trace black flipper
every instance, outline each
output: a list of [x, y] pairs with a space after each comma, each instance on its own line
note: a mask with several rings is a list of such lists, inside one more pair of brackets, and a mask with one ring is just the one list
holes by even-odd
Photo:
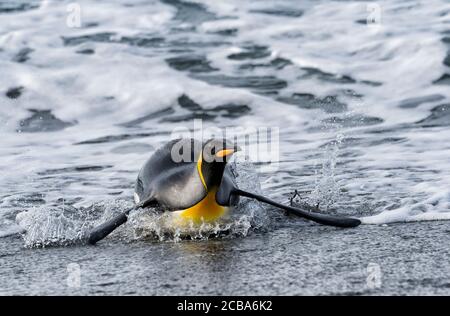
[[128, 218], [128, 214], [133, 210], [137, 209], [139, 207], [133, 207], [108, 221], [96, 227], [90, 231], [88, 241], [89, 244], [93, 245], [104, 238], [108, 235], [118, 227], [126, 222]]
[[[325, 225], [348, 228], [349, 227], [354, 227], [358, 226], [362, 223], [359, 219], [346, 217], [342, 217], [325, 214], [317, 213], [306, 211], [293, 207], [281, 204], [259, 195], [241, 190], [235, 187], [233, 189], [227, 188], [223, 190], [223, 194], [228, 193], [235, 195], [253, 198], [257, 200], [285, 210], [300, 217], [302, 217], [316, 222]], [[226, 200], [226, 197], [222, 196], [221, 199]]]
[[88, 239], [88, 243], [92, 245], [96, 244], [99, 241], [103, 239], [118, 227], [125, 223], [128, 219], [128, 216], [131, 211], [146, 207], [153, 207], [159, 205], [155, 200], [148, 200], [135, 206], [120, 214], [108, 221], [94, 228], [90, 231]]
[[321, 224], [339, 227], [355, 227], [361, 224], [361, 220], [354, 218], [342, 217], [306, 211], [293, 207], [284, 205], [259, 195], [244, 191], [238, 188], [233, 180], [233, 177], [227, 172], [225, 172], [220, 186], [216, 194], [216, 200], [218, 204], [225, 206], [235, 205], [239, 196], [253, 198], [261, 202], [266, 203], [284, 210], [303, 218], [314, 221]]
[[226, 206], [232, 206], [237, 205], [239, 200], [239, 196], [232, 193], [237, 189], [237, 187], [234, 181], [234, 177], [230, 173], [229, 169], [227, 168], [224, 173], [222, 179], [221, 183], [218, 190], [216, 194], [216, 201], [219, 205]]

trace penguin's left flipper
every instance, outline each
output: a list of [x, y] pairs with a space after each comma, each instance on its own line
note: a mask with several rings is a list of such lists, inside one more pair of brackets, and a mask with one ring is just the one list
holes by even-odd
[[265, 197], [252, 193], [244, 191], [238, 188], [230, 174], [225, 172], [220, 186], [216, 194], [216, 202], [223, 206], [232, 206], [236, 205], [240, 196], [256, 199], [261, 202], [266, 203], [289, 212], [290, 213], [303, 218], [325, 225], [346, 228], [359, 226], [361, 223], [360, 219], [354, 218], [337, 216], [326, 214], [311, 212], [278, 203]]
[[228, 169], [225, 169], [224, 175], [223, 175], [221, 183], [216, 193], [216, 201], [219, 205], [226, 206], [234, 206], [238, 204], [239, 200], [239, 196], [233, 193], [237, 191], [237, 186], [232, 175]]

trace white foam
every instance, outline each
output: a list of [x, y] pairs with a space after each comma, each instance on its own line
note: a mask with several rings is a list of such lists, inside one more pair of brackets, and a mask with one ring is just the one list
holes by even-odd
[[[275, 174], [264, 174], [263, 188], [279, 199], [295, 188], [313, 191], [317, 199], [324, 198], [325, 192], [333, 184], [329, 201], [343, 202], [345, 195], [354, 208], [367, 204], [372, 217], [363, 217], [364, 223], [377, 223], [448, 218], [448, 190], [450, 186], [449, 127], [401, 129], [402, 124], [410, 124], [425, 118], [436, 105], [450, 102], [449, 86], [431, 84], [449, 69], [442, 64], [448, 49], [441, 40], [449, 22], [449, 4], [445, 1], [431, 0], [425, 5], [420, 2], [377, 1], [382, 10], [380, 27], [374, 28], [358, 22], [367, 18], [367, 2], [276, 1], [244, 2], [240, 0], [222, 2], [213, 0], [196, 0], [220, 18], [189, 26], [173, 20], [177, 8], [155, 0], [130, 3], [126, 0], [105, 2], [80, 0], [83, 24], [98, 23], [90, 28], [69, 28], [66, 24], [68, 1], [50, 1], [39, 9], [1, 15], [0, 24], [0, 109], [2, 197], [6, 207], [12, 207], [14, 199], [27, 193], [42, 192], [46, 203], [53, 203], [60, 198], [83, 198], [75, 204], [85, 206], [114, 197], [128, 199], [132, 198], [132, 184], [140, 167], [152, 152], [122, 154], [112, 151], [121, 139], [108, 143], [72, 146], [74, 143], [112, 135], [145, 133], [133, 140], [156, 147], [165, 142], [172, 129], [179, 124], [147, 123], [142, 130], [117, 125], [177, 104], [177, 98], [184, 93], [207, 109], [229, 103], [249, 105], [252, 114], [229, 120], [216, 120], [208, 125], [271, 126], [280, 127], [281, 157], [279, 171]], [[359, 114], [381, 118], [383, 122], [376, 126], [394, 129], [382, 134], [366, 133], [371, 127], [342, 128], [337, 131], [320, 130], [321, 120], [333, 115], [319, 110], [308, 110], [278, 102], [274, 96], [262, 96], [248, 89], [235, 89], [209, 84], [169, 67], [164, 59], [178, 55], [171, 50], [186, 48], [167, 45], [182, 40], [189, 42], [222, 40], [227, 45], [212, 45], [196, 50], [198, 45], [189, 48], [206, 56], [221, 74], [235, 77], [272, 75], [287, 81], [288, 85], [280, 94], [305, 93], [323, 97], [336, 94], [343, 89], [352, 89], [364, 97], [345, 100], [349, 107], [348, 115]], [[20, 120], [30, 116], [28, 109], [49, 109], [59, 119], [78, 124], [56, 133], [16, 133]], [[276, 57], [286, 58], [295, 65], [277, 70], [264, 68], [243, 72], [237, 69], [241, 62], [227, 58], [229, 54], [244, 51], [244, 45], [266, 46], [271, 55], [248, 63], [266, 63]], [[105, 32], [113, 32], [117, 41], [126, 36], [164, 37], [163, 47], [139, 47], [116, 43], [90, 42], [75, 46], [64, 46], [62, 38]], [[344, 144], [334, 158], [336, 163], [332, 176], [321, 171], [321, 162], [330, 160], [322, 145], [343, 134]], [[357, 81], [351, 85], [304, 76], [304, 67], [313, 67], [338, 78], [349, 76]], [[61, 177], [45, 174], [50, 170], [85, 165], [112, 166], [96, 173], [65, 172]], [[424, 103], [415, 108], [398, 107], [402, 100], [438, 94], [442, 99]], [[271, 8], [292, 8], [305, 11], [301, 17], [256, 13]], [[15, 101], [4, 96], [7, 88], [24, 86], [23, 95]], [[23, 48], [31, 48], [30, 59], [23, 64], [11, 60]], [[237, 29], [233, 36], [220, 37], [214, 32]], [[77, 49], [95, 49], [92, 55], [76, 54]], [[345, 140], [357, 139], [353, 145], [345, 145]], [[154, 132], [166, 132], [166, 135], [150, 135]]]

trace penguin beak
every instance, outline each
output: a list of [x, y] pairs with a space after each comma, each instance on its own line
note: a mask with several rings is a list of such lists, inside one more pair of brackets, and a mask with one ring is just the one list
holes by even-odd
[[238, 146], [233, 147], [235, 148], [230, 148], [221, 150], [216, 153], [215, 156], [218, 158], [228, 157], [229, 156], [235, 153], [235, 152], [240, 150], [240, 147]]
[[233, 154], [236, 151], [233, 149], [225, 149], [218, 151], [215, 156], [219, 158], [227, 157]]

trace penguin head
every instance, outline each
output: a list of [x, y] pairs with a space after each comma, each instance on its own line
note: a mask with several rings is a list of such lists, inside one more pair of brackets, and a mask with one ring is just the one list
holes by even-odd
[[226, 163], [230, 158], [239, 148], [227, 140], [217, 139], [210, 139], [204, 143], [202, 151], [202, 161], [206, 163]]
[[220, 185], [226, 164], [234, 153], [240, 149], [239, 147], [224, 139], [210, 139], [204, 143], [202, 150], [202, 156], [198, 163], [199, 168], [198, 169], [200, 176], [205, 187], [208, 191], [211, 187], [216, 187]]

